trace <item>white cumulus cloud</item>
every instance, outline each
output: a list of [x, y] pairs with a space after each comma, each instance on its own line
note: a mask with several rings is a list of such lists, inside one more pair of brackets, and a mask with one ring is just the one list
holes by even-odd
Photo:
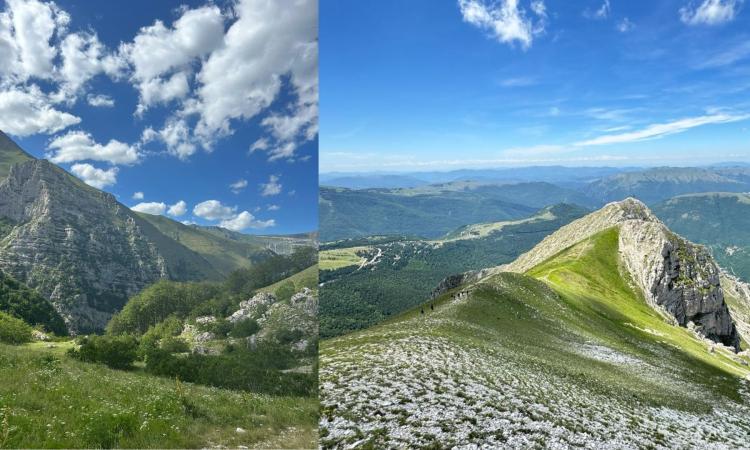
[[143, 202], [135, 205], [130, 210], [154, 215], [162, 215], [165, 213], [167, 206], [164, 202]]
[[[198, 85], [196, 101], [190, 106], [190, 111], [200, 116], [194, 133], [208, 149], [218, 137], [232, 133], [231, 122], [236, 119], [250, 119], [268, 108], [281, 92], [283, 76], [287, 74], [297, 99], [283, 111], [274, 112], [262, 122], [273, 139], [266, 147], [256, 149], [270, 151], [270, 157], [292, 159], [299, 144], [314, 138], [318, 129], [318, 91], [317, 2], [313, 0], [296, 0], [292, 8], [288, 2], [271, 2], [263, 0], [239, 0], [234, 9], [237, 18], [224, 36], [223, 45], [210, 54], [197, 76]], [[273, 151], [283, 146], [284, 152]]]
[[69, 113], [58, 110], [51, 103], [46, 96], [37, 86], [33, 85], [27, 89], [23, 88], [16, 88], [0, 91], [0, 129], [10, 134], [21, 137], [42, 133], [51, 134], [81, 122], [80, 118]]
[[74, 164], [71, 168], [71, 172], [87, 184], [99, 189], [103, 189], [104, 187], [116, 184], [116, 177], [119, 169], [115, 167], [105, 170], [96, 168], [90, 164], [78, 164]]
[[103, 145], [95, 142], [91, 135], [82, 131], [73, 131], [55, 138], [48, 144], [48, 149], [52, 151], [46, 155], [52, 162], [59, 163], [64, 163], [87, 160], [108, 162], [112, 164], [133, 164], [139, 160], [139, 154], [137, 148], [113, 139]]
[[136, 192], [132, 195], [132, 199], [136, 200], [140, 200], [144, 199], [144, 193], [139, 191], [137, 192]]
[[275, 219], [264, 220], [266, 221], [256, 219], [253, 215], [247, 211], [243, 211], [234, 217], [220, 222], [219, 226], [235, 231], [241, 231], [250, 228], [259, 229], [271, 227], [275, 226]]
[[235, 182], [229, 185], [230, 189], [233, 193], [237, 194], [246, 188], [249, 182], [245, 179], [240, 179]]
[[260, 188], [261, 186], [261, 196], [271, 196], [280, 194], [282, 190], [282, 186], [279, 182], [279, 177], [276, 175], [270, 175], [268, 183], [261, 183]]
[[167, 213], [172, 216], [177, 217], [184, 215], [187, 211], [187, 205], [185, 201], [181, 200], [174, 204], [169, 206]]
[[88, 95], [87, 100], [88, 104], [95, 107], [113, 107], [115, 103], [113, 99], [109, 96], [105, 95]]
[[236, 207], [231, 207], [223, 205], [219, 200], [207, 200], [196, 205], [193, 210], [193, 214], [199, 217], [209, 220], [232, 219], [235, 215]]
[[[122, 45], [120, 51], [133, 67], [132, 78], [141, 95], [138, 108], [141, 113], [155, 103], [163, 102], [182, 97], [188, 93], [187, 75], [179, 70], [188, 68], [194, 59], [206, 55], [221, 44], [224, 34], [224, 20], [219, 8], [212, 5], [193, 9], [186, 9], [178, 20], [168, 27], [161, 21], [157, 20], [153, 25], [141, 28], [133, 41]], [[171, 76], [168, 81], [163, 77], [178, 69], [177, 74]], [[167, 92], [159, 92], [161, 87]]]

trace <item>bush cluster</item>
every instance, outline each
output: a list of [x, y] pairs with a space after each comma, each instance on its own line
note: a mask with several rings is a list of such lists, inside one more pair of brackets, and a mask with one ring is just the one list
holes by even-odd
[[69, 355], [82, 361], [89, 362], [102, 363], [112, 368], [124, 370], [130, 369], [137, 358], [139, 342], [135, 337], [127, 335], [123, 336], [94, 336], [81, 337], [78, 342], [79, 347], [68, 351]]
[[32, 328], [22, 320], [0, 311], [0, 342], [16, 345], [32, 341]]

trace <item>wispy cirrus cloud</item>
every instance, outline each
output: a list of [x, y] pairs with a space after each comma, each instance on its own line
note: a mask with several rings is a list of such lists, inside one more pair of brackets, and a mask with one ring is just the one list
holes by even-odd
[[704, 0], [697, 5], [691, 3], [679, 9], [679, 15], [682, 22], [689, 25], [716, 25], [731, 21], [735, 18], [738, 11], [744, 0]]
[[653, 124], [641, 129], [622, 133], [607, 134], [591, 139], [576, 142], [571, 145], [578, 147], [615, 144], [646, 140], [684, 132], [690, 129], [706, 125], [728, 123], [741, 121], [750, 118], [750, 114], [738, 114], [716, 113], [696, 117], [686, 118], [664, 123]]

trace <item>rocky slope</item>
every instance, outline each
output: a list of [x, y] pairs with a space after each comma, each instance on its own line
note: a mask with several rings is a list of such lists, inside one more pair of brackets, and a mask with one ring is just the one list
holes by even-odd
[[84, 331], [102, 328], [113, 312], [124, 304], [125, 300], [148, 284], [170, 275], [167, 263], [154, 244], [145, 238], [137, 218], [111, 195], [90, 188], [45, 160], [32, 160], [12, 166], [7, 178], [0, 183], [0, 216], [15, 225], [0, 243], [0, 269], [36, 289], [53, 303], [72, 331]]
[[720, 282], [719, 269], [706, 248], [692, 243], [673, 233], [653, 215], [645, 205], [636, 199], [630, 198], [623, 201], [611, 203], [600, 210], [568, 224], [546, 238], [533, 249], [501, 269], [523, 273], [572, 245], [607, 229], [614, 227], [618, 228], [620, 257], [631, 278], [639, 288], [650, 305], [681, 326], [695, 326], [697, 332], [714, 341], [736, 348], [739, 343], [739, 337], [726, 303]]

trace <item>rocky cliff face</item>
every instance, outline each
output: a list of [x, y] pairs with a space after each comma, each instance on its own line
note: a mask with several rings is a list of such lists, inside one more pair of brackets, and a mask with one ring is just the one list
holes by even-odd
[[620, 257], [625, 268], [650, 305], [681, 326], [694, 326], [696, 331], [708, 339], [736, 348], [739, 343], [739, 337], [729, 310], [725, 302], [718, 269], [707, 249], [689, 242], [673, 233], [657, 219], [645, 205], [637, 200], [631, 198], [620, 202], [610, 203], [600, 210], [573, 222], [547, 237], [533, 249], [510, 264], [498, 269], [523, 273], [568, 247], [609, 228], [618, 227]]
[[121, 308], [127, 299], [152, 282], [168, 276], [167, 264], [155, 245], [145, 237], [134, 214], [111, 195], [89, 187], [49, 162], [42, 160], [32, 160], [12, 166], [7, 178], [0, 182], [0, 216], [14, 225], [0, 243], [0, 269], [36, 289], [51, 301], [72, 332], [83, 332], [102, 329], [113, 313]]

